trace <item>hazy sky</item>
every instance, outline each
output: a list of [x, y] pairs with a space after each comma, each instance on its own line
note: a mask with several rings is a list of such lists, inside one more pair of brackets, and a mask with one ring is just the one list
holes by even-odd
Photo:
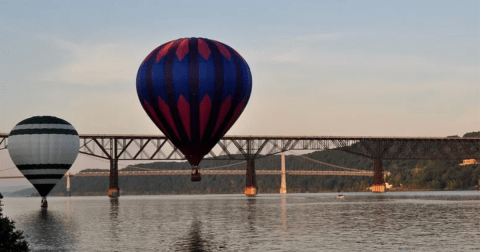
[[444, 136], [480, 130], [480, 1], [430, 1], [167, 1], [128, 1], [56, 1], [40, 3], [36, 1], [0, 1], [1, 95], [0, 132], [8, 133], [20, 121], [33, 115], [54, 115], [65, 119], [74, 125], [80, 133], [111, 133], [160, 134], [141, 107], [136, 94], [135, 79], [139, 65], [149, 52], [159, 45], [181, 37], [206, 37], [226, 43], [236, 49], [249, 63], [253, 77], [253, 87], [251, 99], [244, 113], [228, 134], [253, 135], [311, 135]]
[[227, 135], [321, 135], [362, 136], [446, 136], [480, 130], [480, 1], [269, 1], [41, 1], [0, 1], [0, 132], [7, 133], [21, 120], [37, 115], [52, 115], [65, 119], [74, 125], [79, 133], [109, 134], [161, 134], [143, 110], [137, 98], [135, 82], [138, 67], [147, 54], [161, 44], [182, 37], [204, 37], [220, 41], [236, 49], [248, 61], [253, 77], [252, 97], [243, 114]]

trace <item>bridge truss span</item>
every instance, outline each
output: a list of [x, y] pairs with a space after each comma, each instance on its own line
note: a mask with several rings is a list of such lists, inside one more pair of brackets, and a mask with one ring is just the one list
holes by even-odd
[[[370, 158], [395, 159], [446, 159], [450, 160], [465, 159], [480, 159], [480, 138], [436, 138], [418, 137], [414, 138], [396, 137], [329, 137], [325, 136], [303, 137], [267, 136], [226, 136], [220, 140], [205, 158], [218, 159], [241, 160], [277, 154], [287, 151], [298, 150], [339, 150]], [[107, 159], [116, 158], [120, 160], [185, 160], [183, 155], [165, 136], [139, 135], [80, 135], [81, 141], [80, 153]]]
[[[80, 135], [81, 142], [80, 153], [106, 159], [114, 158], [115, 146], [118, 160], [185, 160], [183, 155], [165, 136], [153, 136], [139, 135], [135, 136], [127, 135]], [[289, 150], [323, 150], [336, 148], [345, 145], [340, 145], [336, 142], [326, 139], [303, 138], [265, 137], [258, 137], [250, 136], [244, 137], [233, 136], [222, 138], [205, 158], [229, 160], [243, 160], [261, 155], [274, 155]]]
[[4, 134], [0, 133], [0, 150], [8, 149], [7, 148], [7, 146], [8, 134]]
[[[251, 158], [255, 158], [261, 155], [268, 156], [291, 150], [320, 150], [337, 149], [342, 147], [346, 147], [359, 141], [358, 140], [346, 139], [342, 139], [311, 137], [301, 137], [235, 136], [228, 136], [221, 139], [205, 158], [228, 160], [243, 160]], [[185, 160], [183, 155], [165, 136], [131, 135], [80, 135], [81, 142], [80, 153], [106, 159], [114, 158], [115, 146], [117, 150], [117, 156], [118, 160]]]
[[[480, 138], [446, 138], [424, 137], [347, 137], [325, 136], [224, 136], [205, 158], [228, 160], [241, 160], [277, 154], [287, 151], [302, 150], [339, 150], [370, 158], [393, 159], [445, 159], [449, 160], [468, 159], [480, 159]], [[105, 159], [130, 160], [185, 160], [183, 155], [165, 136], [153, 135], [116, 135], [82, 134], [79, 153]], [[0, 150], [8, 148], [8, 134], [0, 134]]]
[[418, 160], [422, 159], [435, 160], [480, 159], [480, 138], [375, 138], [373, 139], [363, 139], [356, 144], [340, 148], [340, 150], [354, 154], [370, 158], [378, 158], [392, 160], [402, 160], [411, 159]]

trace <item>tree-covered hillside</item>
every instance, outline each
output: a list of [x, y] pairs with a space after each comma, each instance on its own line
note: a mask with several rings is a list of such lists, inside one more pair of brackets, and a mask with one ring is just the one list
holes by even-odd
[[470, 132], [463, 135], [463, 137], [471, 137], [480, 138], [480, 131], [476, 131], [478, 132]]

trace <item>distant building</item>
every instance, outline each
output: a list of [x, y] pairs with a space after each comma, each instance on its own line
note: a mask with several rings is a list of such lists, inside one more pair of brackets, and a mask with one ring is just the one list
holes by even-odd
[[424, 168], [422, 167], [418, 167], [413, 169], [410, 171], [414, 174], [418, 173], [419, 172]]
[[472, 165], [478, 164], [477, 160], [475, 159], [465, 159], [462, 161], [464, 162], [458, 165], [462, 166], [469, 165], [474, 164]]

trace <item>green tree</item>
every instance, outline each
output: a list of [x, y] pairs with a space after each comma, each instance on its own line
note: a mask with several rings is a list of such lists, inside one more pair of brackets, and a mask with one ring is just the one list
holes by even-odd
[[476, 131], [478, 132], [471, 132], [464, 134], [463, 138], [464, 137], [480, 137], [480, 131]]
[[10, 220], [8, 217], [4, 217], [2, 211], [1, 202], [0, 205], [0, 252], [18, 252], [29, 251], [28, 244], [24, 239], [23, 234], [21, 231], [15, 229], [14, 221]]

